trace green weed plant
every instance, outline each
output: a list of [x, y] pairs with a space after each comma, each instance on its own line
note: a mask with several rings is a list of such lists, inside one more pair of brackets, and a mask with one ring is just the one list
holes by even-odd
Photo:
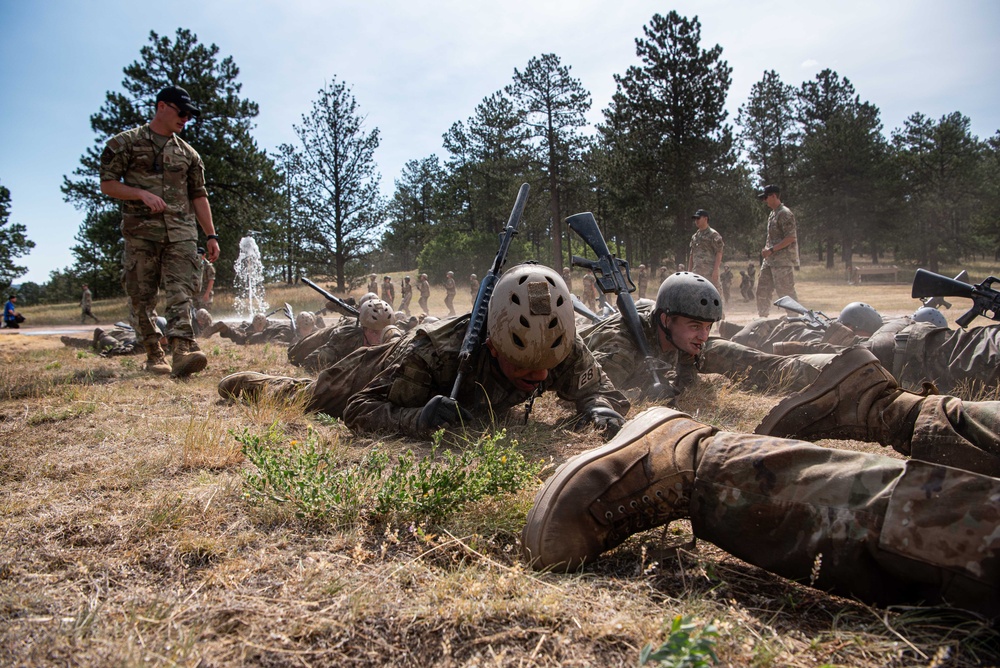
[[376, 445], [358, 463], [346, 464], [339, 460], [342, 450], [334, 451], [311, 430], [304, 441], [291, 441], [286, 445], [279, 429], [274, 425], [265, 433], [257, 434], [246, 431], [234, 437], [241, 443], [242, 452], [255, 468], [244, 470], [245, 498], [252, 503], [268, 500], [293, 506], [297, 516], [304, 519], [330, 521], [339, 525], [351, 525], [368, 518], [375, 521], [410, 522], [438, 521], [463, 509], [467, 504], [489, 496], [515, 493], [536, 481], [542, 463], [528, 461], [517, 451], [517, 441], [508, 438], [505, 430], [481, 436], [457, 453], [441, 448], [442, 431], [435, 435], [430, 454], [419, 458], [409, 449], [394, 460]]
[[708, 624], [699, 632], [696, 625], [689, 616], [676, 615], [672, 620], [667, 639], [660, 647], [654, 649], [651, 643], [644, 646], [640, 652], [639, 666], [655, 665], [672, 668], [704, 668], [718, 662], [714, 647], [719, 635], [714, 624]]

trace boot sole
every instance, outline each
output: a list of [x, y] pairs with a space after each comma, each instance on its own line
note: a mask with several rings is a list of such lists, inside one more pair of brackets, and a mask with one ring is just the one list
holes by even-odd
[[[813, 401], [834, 389], [848, 376], [867, 364], [878, 363], [878, 358], [867, 349], [856, 347], [840, 354], [821, 370], [820, 374], [812, 384], [797, 394], [784, 399], [771, 410], [754, 430], [754, 434], [770, 435], [780, 437], [794, 437], [794, 432], [777, 429], [778, 423], [794, 410]], [[809, 420], [818, 420], [826, 415], [808, 415]]]
[[[637, 440], [661, 425], [678, 418], [691, 418], [687, 414], [664, 407], [653, 407], [641, 413], [633, 419], [628, 421], [619, 433], [607, 444], [576, 456], [561, 465], [554, 474], [539, 491], [528, 514], [521, 538], [522, 548], [531, 562], [537, 562], [542, 558], [541, 551], [542, 539], [546, 531], [550, 515], [551, 502], [561, 494], [569, 482], [584, 468], [597, 460], [608, 456], [634, 444]], [[557, 563], [545, 565], [545, 568], [558, 567]]]
[[207, 367], [208, 363], [207, 357], [203, 356], [185, 364], [179, 369], [175, 369], [171, 372], [171, 376], [175, 378], [185, 377], [201, 371]]

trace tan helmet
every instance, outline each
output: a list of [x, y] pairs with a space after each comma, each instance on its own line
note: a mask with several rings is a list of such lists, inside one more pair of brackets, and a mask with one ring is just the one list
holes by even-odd
[[535, 264], [524, 264], [515, 267], [503, 274], [497, 283], [490, 301], [488, 316], [488, 335], [494, 347], [506, 360], [523, 369], [552, 369], [568, 357], [574, 347], [576, 332], [572, 298], [563, 279], [553, 269]]
[[380, 332], [386, 327], [393, 323], [394, 313], [389, 305], [385, 302], [379, 299], [369, 299], [361, 306], [359, 319], [362, 327]]
[[471, 274], [470, 275], [470, 280], [478, 280], [477, 274], [473, 273]]
[[264, 330], [268, 324], [268, 320], [266, 316], [261, 314], [258, 314], [253, 316], [251, 323], [251, 327], [254, 332], [260, 332]]
[[359, 307], [364, 305], [368, 300], [373, 299], [379, 299], [379, 294], [372, 292], [365, 293], [360, 299], [358, 303]]
[[210, 312], [203, 308], [199, 308], [195, 313], [195, 318], [198, 323], [200, 327], [209, 327], [212, 323], [212, 318]]
[[295, 321], [296, 323], [296, 327], [299, 331], [300, 335], [306, 335], [314, 330], [316, 325], [316, 319], [313, 313], [306, 311], [302, 311], [296, 315]]

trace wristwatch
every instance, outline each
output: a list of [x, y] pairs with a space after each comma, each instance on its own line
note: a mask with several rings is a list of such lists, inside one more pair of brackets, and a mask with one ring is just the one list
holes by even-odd
[[211, 240], [213, 239], [218, 241], [219, 239], [219, 235], [217, 234], [208, 234], [210, 235], [206, 235], [206, 240]]

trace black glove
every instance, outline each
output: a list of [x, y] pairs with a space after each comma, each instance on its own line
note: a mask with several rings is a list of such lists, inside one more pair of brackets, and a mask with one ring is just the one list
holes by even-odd
[[673, 405], [675, 398], [682, 392], [674, 384], [661, 376], [661, 383], [657, 389], [651, 385], [643, 394], [643, 398], [648, 401], [664, 405]]
[[468, 424], [472, 419], [472, 414], [461, 406], [454, 400], [443, 395], [436, 395], [424, 406], [418, 418], [418, 428], [425, 431], [437, 430], [438, 428], [461, 424]]
[[577, 424], [578, 429], [588, 425], [592, 425], [597, 429], [603, 431], [609, 438], [617, 434], [626, 421], [624, 417], [612, 409], [604, 406], [596, 406], [591, 408], [583, 415], [581, 420]]

